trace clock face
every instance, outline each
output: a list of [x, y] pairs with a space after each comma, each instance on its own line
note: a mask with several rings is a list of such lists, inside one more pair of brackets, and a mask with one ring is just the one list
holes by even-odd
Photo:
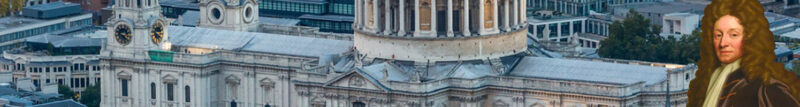
[[163, 40], [164, 34], [164, 29], [162, 24], [160, 23], [155, 23], [151, 29], [150, 35], [151, 37], [152, 42], [155, 44], [159, 44]]
[[128, 26], [124, 25], [118, 25], [115, 30], [115, 38], [117, 42], [123, 45], [127, 45], [131, 40], [131, 30]]

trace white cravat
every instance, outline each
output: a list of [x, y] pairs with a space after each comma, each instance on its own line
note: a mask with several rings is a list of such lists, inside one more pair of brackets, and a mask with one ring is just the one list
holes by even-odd
[[725, 83], [727, 76], [736, 70], [739, 69], [740, 65], [740, 60], [742, 59], [739, 59], [729, 64], [724, 64], [721, 66], [715, 69], [711, 78], [709, 82], [708, 88], [706, 94], [706, 98], [703, 105], [705, 107], [717, 107], [717, 103], [719, 102], [719, 98]]

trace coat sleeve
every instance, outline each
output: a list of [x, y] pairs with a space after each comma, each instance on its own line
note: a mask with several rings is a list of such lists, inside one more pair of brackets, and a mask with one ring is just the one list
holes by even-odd
[[791, 94], [791, 90], [787, 88], [788, 87], [784, 84], [780, 82], [772, 82], [774, 83], [767, 86], [763, 88], [765, 89], [761, 92], [765, 95], [761, 96], [766, 103], [766, 104], [771, 106], [772, 107], [800, 107], [800, 100], [799, 102], [797, 98], [794, 98]]

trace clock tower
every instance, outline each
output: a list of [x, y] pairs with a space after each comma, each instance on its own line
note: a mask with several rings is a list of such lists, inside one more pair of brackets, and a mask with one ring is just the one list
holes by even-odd
[[105, 24], [107, 27], [108, 35], [103, 54], [107, 54], [105, 56], [126, 58], [139, 59], [144, 59], [148, 58], [146, 53], [153, 50], [162, 51], [168, 51], [171, 46], [168, 42], [167, 26], [169, 26], [169, 22], [161, 15], [161, 8], [158, 2], [160, 0], [114, 0], [112, 17]]

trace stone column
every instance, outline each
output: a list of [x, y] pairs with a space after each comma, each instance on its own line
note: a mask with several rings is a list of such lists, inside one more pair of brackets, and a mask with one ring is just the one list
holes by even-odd
[[556, 23], [556, 31], [555, 32], [557, 40], [555, 41], [560, 41], [560, 37], [562, 37], [562, 33], [561, 24], [560, 22], [558, 23]]
[[581, 31], [583, 33], [585, 33], [587, 28], [589, 28], [585, 26], [587, 25], [586, 22], [588, 21], [584, 20], [582, 21], [581, 22], [580, 28], [581, 27], [582, 28]]
[[508, 31], [510, 31], [509, 25], [509, 21], [510, 17], [509, 13], [511, 13], [509, 9], [510, 4], [509, 6], [509, 0], [503, 0], [503, 30]]
[[383, 29], [383, 33], [384, 35], [388, 35], [392, 33], [391, 30], [391, 23], [392, 21], [390, 20], [392, 15], [390, 9], [391, 11], [390, 5], [391, 5], [389, 0], [384, 0], [384, 11], [385, 13], [381, 15], [384, 16], [384, 23], [383, 23], [385, 27]]
[[377, 33], [380, 32], [379, 25], [379, 15], [378, 0], [372, 0], [373, 5], [371, 6], [373, 7], [371, 7], [373, 11], [372, 15], [373, 19], [373, 26], [372, 24], [373, 33]]
[[493, 2], [493, 6], [492, 4], [493, 8], [494, 6], [493, 10], [491, 10], [493, 14], [493, 24], [492, 29], [499, 31], [498, 27], [499, 25], [498, 26], [499, 17], [498, 19], [499, 14], [498, 9], [499, 11], [498, 7], [499, 8], [497, 4], [498, 4], [498, 1], [496, 0], [491, 1]]
[[483, 35], [485, 31], [484, 30], [485, 28], [484, 23], [485, 25], [484, 14], [485, 10], [484, 9], [484, 3], [485, 5], [484, 1], [486, 0], [477, 0], [479, 1], [478, 6], [479, 7], [478, 10], [478, 29], [477, 29], [479, 34]]
[[469, 18], [470, 14], [469, 13], [469, 0], [462, 0], [462, 1], [464, 4], [462, 8], [463, 8], [463, 12], [462, 17], [463, 15], [463, 21], [462, 25], [463, 27], [462, 31], [464, 36], [468, 36], [472, 35], [470, 33], [469, 25], [470, 27]]
[[399, 0], [399, 11], [398, 15], [400, 16], [399, 19], [399, 25], [398, 36], [405, 36], [406, 32], [405, 31], [405, 0]]
[[513, 29], [518, 28], [516, 27], [520, 24], [518, 20], [521, 18], [519, 18], [520, 10], [519, 12], [521, 6], [519, 6], [521, 2], [519, 2], [524, 0], [511, 0], [513, 1], [509, 1], [511, 6], [511, 8], [510, 12], [513, 12], [508, 16], [510, 16], [509, 21], [510, 24], [508, 25]]
[[520, 7], [520, 13], [522, 13], [518, 15], [520, 15], [520, 20], [519, 18], [520, 22], [518, 22], [522, 24], [520, 25], [524, 25], [521, 27], [527, 26], [527, 2], [529, 1], [523, 1], [519, 4], [523, 7]]
[[430, 18], [431, 30], [430, 28], [431, 34], [429, 35], [433, 35], [430, 37], [438, 37], [438, 32], [437, 28], [439, 27], [437, 24], [437, 17], [436, 17], [438, 10], [437, 12], [436, 5], [437, 4], [436, 1], [438, 0], [430, 0], [431, 2], [430, 6], [431, 6], [430, 12], [431, 17]]
[[454, 33], [453, 35], [453, 20], [452, 22], [453, 16], [453, 4], [452, 0], [447, 0], [447, 7], [446, 11], [447, 10], [446, 14], [447, 14], [446, 18], [447, 24], [446, 28], [447, 32], [447, 37], [453, 37]]
[[517, 10], [518, 10], [516, 15], [515, 15], [517, 20], [516, 21], [515, 23], [518, 23], [517, 28], [522, 28], [526, 25], [528, 25], [525, 22], [526, 19], [524, 18], [527, 11], [526, 4], [527, 6], [527, 1], [523, 0], [519, 0], [521, 1], [517, 2]]
[[361, 17], [365, 14], [361, 13], [362, 8], [361, 10], [361, 6], [362, 7], [360, 3], [362, 1], [360, 0], [355, 0], [354, 3], [355, 8], [354, 6], [355, 11], [354, 9], [355, 15], [354, 20], [354, 25], [353, 25], [355, 29], [360, 29], [360, 28], [362, 25], [362, 19]]
[[415, 20], [414, 22], [416, 23], [413, 23], [415, 27], [414, 33], [413, 33], [414, 35], [412, 36], [420, 36], [416, 34], [421, 31], [420, 30], [420, 9], [419, 11], [420, 5], [419, 7], [420, 3], [420, 0], [414, 0], [414, 11], [415, 9], [414, 14], [415, 14], [414, 16]]

